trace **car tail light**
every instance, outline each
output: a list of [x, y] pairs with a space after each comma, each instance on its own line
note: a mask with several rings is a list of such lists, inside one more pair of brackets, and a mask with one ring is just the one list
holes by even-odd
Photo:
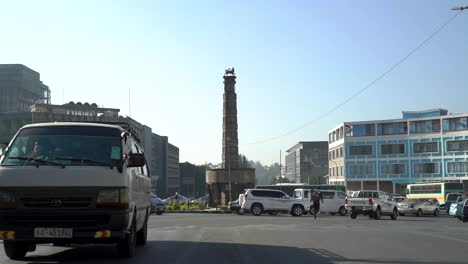
[[345, 200], [345, 204], [348, 204], [348, 197], [346, 197]]
[[369, 205], [374, 205], [373, 199], [369, 198]]

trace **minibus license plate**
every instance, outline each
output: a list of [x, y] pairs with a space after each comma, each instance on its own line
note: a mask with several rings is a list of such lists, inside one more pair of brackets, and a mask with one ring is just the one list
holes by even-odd
[[34, 237], [37, 238], [72, 238], [72, 228], [35, 228], [34, 231]]

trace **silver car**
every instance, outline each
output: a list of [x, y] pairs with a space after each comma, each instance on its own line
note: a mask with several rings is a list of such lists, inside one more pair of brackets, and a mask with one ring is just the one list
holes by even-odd
[[398, 204], [398, 210], [401, 216], [403, 216], [406, 214], [410, 214], [418, 216], [427, 215], [439, 216], [439, 210], [438, 205], [429, 199], [406, 199], [399, 203]]

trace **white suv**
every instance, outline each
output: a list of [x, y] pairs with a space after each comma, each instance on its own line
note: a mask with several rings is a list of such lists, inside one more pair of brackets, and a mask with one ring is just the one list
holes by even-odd
[[269, 213], [271, 215], [275, 215], [280, 212], [285, 212], [289, 213], [294, 216], [302, 216], [304, 213], [307, 206], [303, 201], [299, 200], [293, 199], [282, 191], [277, 190], [261, 189], [247, 189], [243, 197], [241, 205], [241, 210], [251, 212], [254, 216], [258, 216], [265, 212]]

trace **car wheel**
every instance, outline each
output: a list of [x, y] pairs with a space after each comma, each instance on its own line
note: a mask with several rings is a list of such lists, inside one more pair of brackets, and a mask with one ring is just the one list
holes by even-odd
[[159, 211], [155, 213], [158, 215], [162, 215], [164, 213], [160, 211]]
[[391, 216], [392, 221], [393, 220], [396, 220], [398, 215], [398, 212], [396, 208], [395, 207]]
[[350, 215], [351, 219], [356, 219], [357, 218], [357, 214], [356, 214], [352, 212], [351, 213]]
[[272, 211], [268, 212], [268, 214], [274, 216], [278, 214], [278, 211]]
[[438, 209], [435, 209], [433, 213], [433, 216], [438, 217], [440, 214]]
[[136, 243], [136, 236], [137, 238], [136, 231], [136, 227], [135, 220], [134, 220], [131, 227], [129, 234], [127, 234], [125, 238], [120, 240], [117, 244], [117, 249], [119, 257], [124, 258], [129, 258], [134, 256], [135, 255]]
[[256, 216], [260, 216], [263, 212], [263, 206], [259, 204], [253, 204], [250, 210], [253, 215]]
[[345, 207], [343, 206], [339, 208], [339, 214], [342, 216], [346, 215], [347, 212]]
[[25, 256], [28, 251], [28, 245], [25, 243], [23, 243], [15, 241], [10, 241], [6, 240], [5, 242], [4, 240], [4, 250], [6, 254], [10, 259], [15, 260], [20, 260], [24, 259]]
[[302, 216], [304, 211], [304, 208], [300, 205], [295, 205], [292, 207], [291, 214], [294, 216]]
[[463, 222], [468, 222], [468, 217], [463, 217]]
[[239, 209], [238, 211], [237, 209], [237, 214], [240, 215], [244, 215], [245, 214], [245, 210], [243, 209]]
[[381, 211], [380, 207], [377, 207], [377, 209], [375, 213], [372, 215], [374, 215], [374, 219], [376, 220], [380, 220], [381, 218]]
[[139, 245], [145, 245], [147, 241], [147, 237], [148, 217], [145, 217], [145, 221], [143, 226], [141, 230], [137, 232], [137, 240], [136, 244]]
[[419, 208], [416, 214], [417, 218], [418, 217], [422, 216], [422, 210], [420, 209]]

